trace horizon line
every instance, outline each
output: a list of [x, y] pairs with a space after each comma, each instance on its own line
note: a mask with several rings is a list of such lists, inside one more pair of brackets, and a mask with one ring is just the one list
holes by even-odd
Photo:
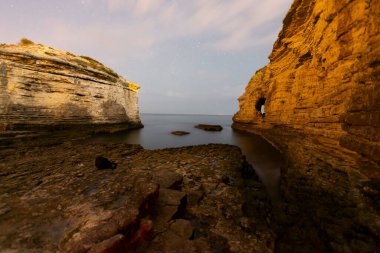
[[146, 112], [142, 113], [142, 112], [139, 114], [146, 114], [163, 115], [185, 115], [202, 116], [231, 116], [232, 118], [233, 114], [205, 114], [189, 113], [156, 113]]

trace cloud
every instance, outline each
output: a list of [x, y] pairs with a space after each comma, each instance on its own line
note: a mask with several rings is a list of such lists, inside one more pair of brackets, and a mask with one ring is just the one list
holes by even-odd
[[[206, 0], [175, 0], [81, 0], [70, 6], [62, 5], [56, 9], [54, 1], [46, 7], [46, 11], [40, 13], [44, 18], [44, 22], [34, 26], [34, 30], [38, 27], [45, 32], [44, 38], [48, 38], [50, 33], [56, 37], [60, 37], [68, 44], [85, 44], [90, 48], [95, 48], [97, 43], [90, 42], [99, 41], [111, 48], [117, 48], [116, 46], [124, 45], [129, 57], [138, 55], [141, 57], [150, 55], [154, 47], [181, 40], [189, 39], [202, 47], [219, 51], [240, 51], [252, 48], [275, 38], [278, 32], [278, 27], [269, 26], [273, 20], [282, 19], [292, 0]], [[26, 18], [30, 16], [31, 20], [41, 19], [32, 15], [18, 16], [18, 23], [25, 19], [25, 24], [15, 28], [15, 30], [27, 26], [32, 22], [27, 22]], [[74, 11], [77, 15], [71, 15]], [[49, 8], [54, 8], [52, 12]]]
[[164, 95], [168, 97], [176, 97], [180, 98], [185, 96], [183, 93], [171, 90], [166, 90], [168, 91], [165, 91]]
[[109, 10], [113, 12], [116, 12], [120, 10], [126, 10], [131, 9], [135, 1], [126, 0], [107, 0], [106, 3]]
[[139, 29], [138, 35], [145, 34], [145, 38], [149, 34], [152, 40], [152, 44], [165, 43], [169, 41], [190, 38], [205, 41], [204, 45], [217, 50], [226, 51], [243, 50], [257, 45], [261, 43], [267, 42], [268, 38], [272, 39], [278, 34], [278, 29], [269, 29], [265, 31], [260, 31], [261, 27], [267, 26], [275, 19], [282, 18], [284, 10], [290, 5], [291, 0], [240, 0], [236, 1], [224, 0], [195, 0], [189, 1], [181, 0], [177, 1], [165, 0], [103, 0], [107, 2], [108, 11], [117, 15], [125, 15], [130, 17], [125, 20], [124, 27], [125, 33], [131, 28], [128, 24], [133, 23], [137, 25], [142, 23], [146, 25]]
[[134, 10], [135, 15], [139, 16], [146, 15], [156, 10], [163, 4], [163, 0], [140, 0], [136, 2]]
[[[135, 60], [139, 60], [154, 56], [157, 48], [181, 41], [187, 40], [202, 49], [226, 52], [237, 52], [252, 48], [265, 43], [272, 44], [278, 32], [278, 27], [270, 27], [271, 22], [282, 18], [286, 9], [292, 0], [206, 0], [194, 0], [190, 1], [182, 0], [82, 0], [70, 8], [76, 9], [76, 15], [69, 16], [72, 10], [61, 11], [64, 15], [48, 10], [42, 13], [43, 19], [31, 16], [19, 17], [18, 22], [24, 20], [24, 24], [8, 29], [12, 31], [27, 30], [43, 39], [42, 41], [63, 49], [93, 53], [106, 51], [110, 58], [116, 62], [122, 57]], [[27, 17], [31, 20], [40, 20], [37, 26], [32, 22], [27, 21]], [[49, 8], [55, 8], [53, 3]], [[67, 5], [59, 8], [68, 8]], [[17, 32], [13, 37], [19, 36]]]
[[22, 1], [2, 0], [0, 4], [0, 8], [5, 10], [0, 19], [2, 26], [0, 33], [1, 43], [16, 43], [22, 37], [27, 37], [36, 42], [44, 44], [80, 55], [87, 55], [100, 61], [125, 77], [142, 85], [140, 96], [142, 111], [149, 112], [209, 112], [222, 110], [231, 113], [236, 110], [237, 100], [254, 70], [264, 65], [268, 54], [280, 28], [280, 22], [293, 0], [130, 0], [114, 0]]
[[106, 3], [109, 10], [113, 12], [124, 12], [126, 11], [132, 13], [136, 16], [141, 16], [148, 15], [151, 11], [155, 11], [156, 10], [163, 4], [165, 0], [106, 0]]

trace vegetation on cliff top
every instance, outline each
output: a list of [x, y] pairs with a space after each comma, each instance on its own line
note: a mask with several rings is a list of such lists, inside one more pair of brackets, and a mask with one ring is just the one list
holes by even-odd
[[108, 74], [117, 78], [120, 76], [114, 71], [110, 68], [107, 67], [103, 64], [96, 60], [88, 56], [78, 56], [80, 57], [87, 60], [90, 64], [91, 67], [94, 67], [101, 70], [102, 71], [106, 72]]
[[[66, 52], [66, 54], [74, 58], [73, 61], [82, 66], [85, 67], [89, 66], [90, 67], [106, 73], [111, 76], [118, 78], [119, 76], [115, 71], [96, 60], [90, 57], [86, 56], [77, 56], [69, 52]], [[28, 46], [37, 45], [33, 41], [26, 38], [22, 38], [17, 45], [22, 46]], [[57, 56], [57, 54], [50, 52], [45, 52], [45, 54], [52, 56]], [[49, 49], [54, 50], [56, 49], [49, 47]], [[44, 46], [41, 44], [37, 44], [42, 46]]]
[[27, 46], [36, 44], [34, 42], [26, 38], [22, 38], [19, 43], [18, 45], [23, 46]]

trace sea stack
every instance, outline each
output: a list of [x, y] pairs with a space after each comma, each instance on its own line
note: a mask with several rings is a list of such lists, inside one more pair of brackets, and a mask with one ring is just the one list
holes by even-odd
[[87, 56], [76, 56], [70, 53], [39, 44], [24, 39], [17, 45], [0, 44], [0, 131], [12, 130], [64, 128], [81, 125], [85, 125], [91, 128], [98, 126], [117, 126], [118, 130], [133, 128], [142, 126], [140, 119], [138, 107], [138, 92], [139, 86], [126, 80], [112, 70], [101, 63]]

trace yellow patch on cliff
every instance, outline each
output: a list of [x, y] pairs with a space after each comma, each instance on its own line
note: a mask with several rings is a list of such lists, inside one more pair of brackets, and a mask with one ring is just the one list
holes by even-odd
[[138, 89], [140, 89], [140, 86], [134, 83], [130, 82], [127, 83], [129, 84], [128, 88], [135, 92], [138, 92]]
[[15, 88], [15, 84], [10, 82], [9, 82], [7, 86], [7, 88], [8, 92], [12, 92]]

